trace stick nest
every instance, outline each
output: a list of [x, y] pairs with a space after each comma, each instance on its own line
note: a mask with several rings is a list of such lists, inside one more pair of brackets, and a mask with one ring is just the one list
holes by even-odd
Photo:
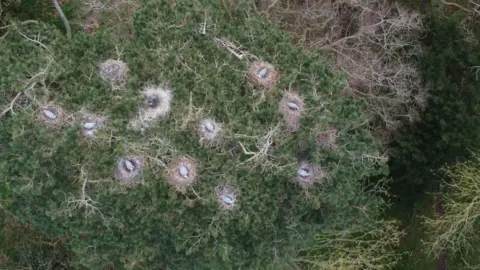
[[230, 210], [234, 208], [237, 203], [237, 192], [232, 186], [226, 185], [215, 186], [214, 193], [215, 199], [223, 210]]
[[336, 141], [338, 136], [338, 130], [334, 128], [332, 128], [332, 129], [318, 133], [316, 140], [318, 146], [321, 147], [328, 149], [338, 149], [338, 146]]
[[80, 120], [81, 124], [81, 129], [82, 135], [88, 138], [93, 138], [95, 137], [95, 133], [101, 128], [105, 126], [105, 117], [101, 117], [93, 114], [87, 113], [83, 113]]
[[166, 88], [160, 87], [147, 87], [143, 92], [144, 104], [141, 110], [140, 116], [142, 121], [150, 121], [167, 116], [171, 110], [171, 102], [173, 98], [171, 90]]
[[196, 180], [197, 174], [197, 162], [192, 158], [188, 156], [183, 156], [173, 160], [168, 167], [167, 171], [168, 183], [177, 189], [177, 190], [184, 191], [186, 187], [192, 184]]
[[306, 190], [310, 188], [316, 183], [323, 183], [327, 176], [327, 175], [323, 168], [320, 167], [306, 162], [301, 162], [297, 168], [296, 175], [295, 179], [294, 177], [294, 182], [295, 182], [301, 186], [304, 190]]
[[212, 147], [216, 146], [221, 143], [221, 142], [223, 138], [223, 133], [222, 124], [217, 122], [212, 119], [204, 119], [200, 121], [199, 122], [198, 127], [200, 138], [200, 144], [205, 147]]
[[126, 83], [127, 74], [129, 70], [127, 64], [119, 60], [108, 59], [104, 62], [100, 64], [100, 74], [102, 78], [110, 83], [114, 89], [122, 87]]
[[259, 61], [254, 61], [250, 66], [247, 72], [247, 77], [252, 83], [265, 89], [273, 88], [277, 83], [278, 79], [278, 74], [273, 65], [267, 62]]
[[64, 109], [57, 105], [53, 104], [47, 104], [49, 105], [42, 106], [38, 112], [38, 117], [40, 121], [50, 126], [54, 127], [58, 127], [64, 122], [65, 118], [65, 113]]
[[279, 104], [279, 110], [283, 117], [286, 125], [287, 131], [294, 132], [298, 130], [300, 125], [300, 119], [303, 111], [304, 103], [303, 99], [297, 94], [292, 92], [285, 92], [283, 97]]
[[115, 179], [122, 184], [126, 184], [128, 185], [135, 184], [140, 176], [142, 170], [144, 166], [144, 159], [140, 157], [136, 156], [130, 156], [120, 159], [117, 163], [115, 174]]

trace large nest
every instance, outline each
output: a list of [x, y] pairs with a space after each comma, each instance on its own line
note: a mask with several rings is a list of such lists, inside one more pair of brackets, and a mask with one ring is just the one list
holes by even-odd
[[80, 118], [81, 128], [82, 135], [89, 138], [93, 138], [95, 137], [95, 133], [101, 128], [105, 126], [105, 117], [101, 117], [93, 114], [87, 113], [82, 113]]
[[167, 116], [171, 110], [172, 92], [170, 89], [159, 87], [148, 87], [143, 90], [144, 104], [140, 113], [141, 120], [146, 121], [150, 121], [159, 118]]
[[178, 158], [174, 159], [168, 167], [167, 171], [169, 184], [170, 184], [178, 190], [185, 191], [185, 188], [190, 185], [196, 180], [197, 174], [197, 162], [192, 158], [188, 156], [183, 156]]
[[273, 65], [269, 63], [261, 61], [254, 61], [250, 66], [247, 72], [247, 76], [250, 81], [254, 84], [263, 88], [266, 89], [274, 87], [277, 83], [278, 79], [278, 74]]
[[198, 131], [199, 129], [200, 140], [200, 144], [205, 147], [212, 147], [216, 146], [221, 142], [223, 137], [223, 133], [222, 124], [215, 121], [211, 119], [204, 119], [200, 121], [199, 120]]
[[114, 89], [122, 87], [126, 83], [127, 74], [129, 70], [127, 64], [119, 60], [108, 59], [100, 64], [100, 74], [102, 78], [110, 83]]
[[300, 119], [303, 111], [304, 103], [303, 99], [297, 94], [292, 92], [285, 92], [283, 97], [279, 104], [279, 110], [282, 114], [288, 131], [294, 132], [297, 131], [300, 125]]
[[140, 157], [136, 156], [129, 156], [120, 159], [117, 163], [115, 172], [115, 176], [116, 180], [123, 184], [131, 185], [136, 183], [141, 174], [141, 172], [144, 166], [144, 159]]
[[337, 149], [338, 147], [337, 143], [336, 142], [338, 135], [338, 130], [334, 128], [331, 129], [326, 131], [320, 132], [317, 135], [316, 141], [318, 146], [329, 149]]
[[316, 183], [323, 183], [327, 175], [323, 168], [319, 166], [314, 165], [307, 162], [301, 162], [297, 168], [296, 176], [293, 181], [298, 184], [304, 189], [306, 190], [312, 187]]
[[53, 104], [47, 104], [49, 105], [42, 106], [38, 112], [38, 117], [41, 122], [45, 123], [50, 126], [54, 127], [58, 127], [62, 125], [65, 119], [65, 112], [60, 106]]
[[214, 193], [215, 199], [223, 210], [230, 210], [234, 208], [237, 203], [237, 192], [232, 186], [226, 185], [215, 186]]

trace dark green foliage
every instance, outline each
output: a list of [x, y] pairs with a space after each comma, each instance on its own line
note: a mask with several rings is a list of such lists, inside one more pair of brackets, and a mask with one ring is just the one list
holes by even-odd
[[69, 257], [72, 256], [65, 248], [62, 237], [56, 239], [52, 239], [32, 230], [27, 226], [21, 223], [6, 212], [2, 210], [0, 217], [0, 241], [2, 244], [2, 248], [0, 251], [0, 264], [2, 269], [37, 269], [41, 270], [58, 269], [74, 269], [69, 264]]
[[[21, 32], [31, 37], [40, 33], [47, 50], [38, 47], [15, 31], [8, 32], [8, 42], [0, 44], [0, 58], [9, 60], [1, 73], [0, 92], [7, 97], [2, 105], [10, 103], [11, 96], [25, 87], [23, 83], [54, 59], [45, 76], [35, 77], [35, 84], [27, 96], [55, 102], [71, 113], [83, 108], [108, 116], [108, 127], [97, 140], [90, 141], [82, 138], [75, 123], [66, 123], [59, 130], [46, 127], [33, 116], [38, 104], [30, 100], [4, 117], [0, 129], [1, 141], [0, 184], [8, 186], [1, 199], [9, 202], [11, 212], [24, 223], [50, 237], [65, 235], [65, 245], [76, 255], [73, 259], [77, 267], [97, 270], [112, 264], [117, 269], [280, 269], [295, 268], [298, 250], [308, 249], [322, 231], [358, 227], [377, 215], [383, 203], [377, 196], [364, 190], [363, 179], [383, 173], [386, 168], [365, 157], [377, 151], [362, 112], [363, 102], [344, 99], [338, 95], [345, 80], [329, 70], [320, 57], [292, 47], [288, 37], [270, 24], [256, 16], [247, 3], [231, 12], [232, 20], [221, 4], [170, 4], [166, 1], [154, 1], [147, 4], [135, 15], [135, 39], [115, 40], [108, 31], [89, 36], [79, 33], [68, 43], [57, 30], [44, 24], [19, 26]], [[258, 152], [257, 140], [283, 120], [277, 106], [284, 91], [290, 87], [304, 96], [307, 109], [298, 132], [293, 134], [283, 132], [280, 126], [268, 161], [279, 166], [268, 166], [266, 159], [257, 163], [245, 162], [252, 156], [243, 153], [242, 147]], [[164, 84], [173, 89], [172, 113], [167, 117], [153, 124], [142, 132], [127, 129], [127, 122], [136, 116], [141, 101], [139, 97], [143, 86]], [[265, 93], [264, 101], [258, 89], [245, 80], [248, 61], [238, 59], [216, 43], [213, 37], [223, 37], [242, 45], [241, 49], [275, 65], [280, 73], [279, 85]], [[179, 155], [189, 155], [199, 163], [199, 175], [196, 183], [183, 195], [168, 185], [163, 164]], [[201, 149], [194, 119], [185, 120], [193, 108], [203, 108], [203, 114], [225, 123], [226, 143], [214, 149]], [[112, 178], [116, 162], [120, 157], [133, 153], [146, 155], [147, 163], [140, 186], [120, 187]], [[305, 160], [324, 167], [329, 175], [329, 181], [306, 192], [292, 182], [298, 161]], [[128, 64], [130, 72], [124, 89], [115, 91], [98, 75], [99, 63], [109, 58], [120, 59]], [[214, 186], [227, 183], [239, 189], [238, 207], [231, 211], [222, 211], [213, 197]], [[340, 131], [337, 150], [320, 150], [314, 146], [317, 126], [334, 126]], [[89, 181], [86, 185], [85, 195], [91, 205], [78, 204], [85, 179]], [[228, 150], [236, 148], [237, 155], [233, 158]], [[206, 21], [206, 34], [200, 33]], [[160, 162], [150, 158], [159, 155]]]
[[397, 137], [392, 146], [393, 150], [391, 154], [390, 168], [394, 179], [392, 190], [402, 202], [414, 203], [424, 191], [437, 191], [439, 176], [434, 173], [443, 166], [467, 159], [470, 155], [470, 150], [477, 149], [480, 145], [479, 137], [480, 133], [480, 109], [478, 105], [480, 101], [480, 82], [474, 68], [480, 61], [480, 45], [466, 42], [458, 23], [459, 18], [455, 17], [445, 18], [435, 13], [428, 15], [427, 25], [428, 29], [427, 34], [423, 39], [425, 47], [425, 52], [420, 62], [421, 71], [426, 86], [431, 89], [432, 96], [428, 106], [422, 117], [422, 121], [406, 127]]
[[[0, 19], [4, 20], [3, 16], [6, 16], [8, 18], [14, 18], [21, 21], [30, 20], [39, 20], [53, 24], [63, 30], [64, 26], [54, 7], [52, 0], [2, 0], [0, 3], [3, 7], [0, 7]], [[66, 1], [66, 3], [63, 3], [59, 0], [61, 7], [67, 18], [71, 19], [74, 15], [75, 1]]]

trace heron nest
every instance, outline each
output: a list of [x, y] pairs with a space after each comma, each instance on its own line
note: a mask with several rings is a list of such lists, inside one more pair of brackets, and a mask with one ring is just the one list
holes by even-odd
[[149, 121], [167, 116], [171, 110], [171, 102], [173, 98], [171, 90], [166, 88], [160, 87], [148, 87], [143, 90], [144, 104], [140, 113], [141, 120], [145, 121]]
[[306, 162], [301, 162], [297, 168], [296, 175], [295, 179], [294, 177], [294, 182], [301, 186], [302, 188], [306, 190], [310, 188], [316, 183], [323, 183], [327, 175], [324, 170], [320, 167]]
[[265, 89], [273, 88], [277, 83], [278, 79], [278, 74], [273, 65], [267, 62], [259, 61], [254, 61], [250, 66], [247, 72], [247, 77], [252, 83]]
[[303, 111], [304, 103], [303, 99], [297, 94], [292, 92], [286, 92], [281, 100], [279, 104], [279, 110], [283, 117], [286, 125], [287, 131], [294, 132], [298, 130], [300, 126], [300, 119]]
[[41, 122], [45, 123], [50, 126], [54, 127], [58, 127], [64, 122], [65, 118], [65, 112], [60, 106], [52, 104], [42, 106], [38, 112], [38, 118], [39, 118]]
[[141, 172], [144, 166], [144, 159], [140, 157], [136, 156], [129, 156], [120, 159], [117, 163], [115, 174], [115, 179], [121, 183], [121, 184], [125, 184], [130, 185], [136, 183], [141, 174]]
[[215, 199], [223, 210], [230, 210], [234, 208], [237, 203], [237, 193], [235, 189], [231, 186], [225, 185], [215, 186], [214, 193]]
[[183, 156], [173, 160], [168, 167], [167, 171], [168, 183], [177, 189], [177, 190], [184, 191], [186, 187], [192, 184], [196, 180], [197, 174], [197, 162], [192, 158], [188, 156]]
[[127, 64], [119, 60], [108, 59], [100, 64], [100, 74], [102, 78], [110, 83], [114, 89], [122, 87], [126, 83], [127, 74], [129, 70]]
[[93, 138], [95, 137], [95, 133], [101, 128], [105, 126], [105, 119], [106, 118], [87, 113], [84, 113], [81, 117], [81, 129], [82, 135], [89, 138]]
[[338, 134], [338, 130], [334, 128], [329, 130], [321, 132], [320, 131], [317, 135], [316, 142], [319, 147], [323, 147], [329, 149], [338, 149], [337, 140]]
[[205, 147], [212, 147], [217, 146], [221, 142], [223, 137], [223, 133], [222, 124], [217, 122], [212, 119], [204, 119], [200, 121], [199, 122], [198, 127], [200, 138], [200, 144]]

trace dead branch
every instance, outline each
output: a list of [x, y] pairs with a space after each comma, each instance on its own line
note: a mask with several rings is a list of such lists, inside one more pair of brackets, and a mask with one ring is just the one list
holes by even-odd
[[364, 99], [368, 101], [371, 124], [388, 141], [387, 135], [396, 131], [404, 121], [414, 121], [418, 118], [419, 112], [424, 108], [429, 92], [422, 87], [420, 78], [415, 67], [404, 59], [418, 54], [422, 51], [418, 41], [423, 29], [422, 21], [420, 15], [397, 4], [387, 1], [361, 0], [336, 0], [305, 1], [293, 4], [288, 1], [265, 0], [261, 2], [260, 6], [268, 16], [282, 25], [284, 29], [291, 31], [299, 43], [313, 49], [319, 48], [333, 53], [337, 56], [333, 63], [334, 67], [348, 75], [348, 84], [344, 91], [347, 95]]

